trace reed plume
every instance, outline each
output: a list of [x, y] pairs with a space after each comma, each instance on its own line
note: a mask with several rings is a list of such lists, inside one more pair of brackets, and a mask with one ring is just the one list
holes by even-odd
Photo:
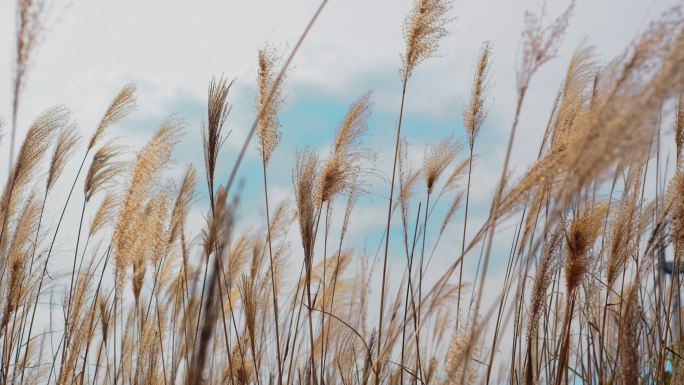
[[125, 268], [138, 258], [140, 251], [134, 245], [141, 247], [145, 244], [141, 241], [147, 232], [139, 232], [140, 226], [146, 217], [144, 208], [146, 200], [151, 198], [150, 194], [153, 187], [153, 179], [168, 162], [173, 148], [178, 139], [179, 133], [183, 123], [180, 119], [172, 117], [165, 120], [151, 139], [138, 154], [130, 178], [127, 190], [124, 194], [118, 216], [113, 237], [114, 252], [116, 257], [117, 291], [121, 290], [125, 279]]
[[639, 288], [637, 280], [632, 287], [626, 289], [624, 309], [620, 322], [620, 329], [618, 337], [618, 343], [620, 347], [618, 359], [618, 372], [621, 383], [627, 385], [639, 385], [641, 376], [640, 373], [640, 359], [639, 344], [640, 322], [642, 315], [637, 300]]
[[284, 78], [282, 78], [276, 83], [278, 75], [277, 71], [280, 66], [281, 59], [275, 48], [268, 46], [259, 50], [258, 55], [257, 91], [256, 102], [256, 110], [258, 129], [257, 133], [259, 141], [261, 155], [264, 162], [267, 164], [271, 157], [273, 151], [279, 142], [281, 137], [279, 130], [281, 124], [278, 118], [278, 112], [284, 101], [284, 97], [282, 92]]
[[517, 71], [517, 86], [519, 95], [524, 94], [534, 73], [544, 64], [554, 57], [558, 50], [560, 42], [567, 28], [574, 9], [575, 1], [571, 0], [570, 4], [563, 13], [556, 18], [553, 22], [546, 26], [541, 23], [545, 13], [543, 7], [539, 16], [531, 12], [525, 12], [525, 25], [522, 38], [523, 44]]
[[293, 171], [293, 181], [295, 201], [297, 208], [300, 231], [304, 253], [307, 259], [312, 256], [314, 237], [315, 216], [318, 209], [316, 202], [312, 197], [319, 171], [318, 162], [319, 158], [311, 149], [305, 149], [298, 152], [295, 168]]
[[476, 68], [470, 95], [470, 99], [464, 110], [463, 115], [464, 126], [468, 136], [468, 143], [472, 149], [479, 132], [482, 124], [486, 117], [487, 113], [486, 98], [488, 89], [489, 75], [491, 66], [490, 63], [492, 52], [491, 42], [486, 41], [482, 45]]
[[418, 64], [435, 54], [438, 50], [440, 41], [448, 34], [446, 27], [450, 20], [448, 14], [451, 9], [451, 2], [447, 0], [416, 0], [410, 12], [405, 20], [404, 28], [405, 50], [402, 56], [402, 75], [403, 79], [408, 79]]
[[[465, 247], [468, 223], [468, 217], [470, 206], [470, 195], [473, 163], [474, 159], [474, 144], [487, 113], [486, 102], [486, 98], [490, 68], [491, 47], [490, 43], [486, 42], [482, 46], [477, 65], [471, 90], [471, 96], [469, 104], [463, 112], [464, 126], [468, 135], [469, 153], [467, 160], [462, 163], [464, 171], [467, 163], [467, 179], [462, 238], [461, 243], [461, 255], [465, 255]], [[458, 330], [461, 305], [461, 296], [459, 295], [457, 300], [456, 311], [456, 327]], [[459, 265], [458, 282], [458, 287], [462, 287], [463, 271], [463, 263]], [[446, 185], [449, 186], [453, 183], [451, 175]], [[453, 176], [457, 175], [458, 168], [451, 174]]]
[[70, 117], [69, 112], [63, 107], [54, 107], [42, 113], [31, 125], [19, 150], [16, 162], [12, 167], [0, 201], [0, 215], [2, 219], [2, 229], [0, 229], [0, 250], [4, 240], [5, 228], [10, 218], [14, 214], [17, 198], [22, 195], [30, 181], [34, 177], [40, 162], [52, 143], [56, 131], [69, 123]]
[[58, 136], [53, 152], [48, 173], [46, 188], [49, 191], [54, 185], [54, 184], [59, 177], [68, 159], [76, 148], [80, 140], [76, 127], [71, 126], [61, 130]]
[[641, 172], [635, 171], [630, 174], [627, 182], [629, 187], [625, 192], [625, 195], [619, 204], [617, 214], [611, 227], [612, 231], [610, 235], [606, 276], [608, 287], [612, 287], [618, 276], [626, 264], [630, 255], [634, 252], [634, 244], [638, 229], [636, 222], [637, 199], [640, 189], [640, 184]]
[[210, 201], [214, 203], [214, 176], [219, 152], [227, 137], [223, 132], [223, 127], [231, 109], [229, 104], [228, 97], [233, 81], [229, 81], [222, 77], [217, 80], [214, 76], [209, 85], [208, 92], [207, 115], [207, 123], [203, 125], [202, 134], [203, 138], [206, 179], [208, 184]]
[[113, 193], [107, 193], [101, 202], [92, 219], [90, 224], [88, 236], [92, 237], [106, 226], [114, 221], [116, 213], [116, 208], [118, 203], [116, 198]]
[[570, 352], [570, 335], [578, 288], [584, 280], [592, 264], [591, 250], [600, 233], [601, 229], [608, 207], [607, 203], [600, 202], [593, 206], [586, 204], [577, 212], [565, 231], [565, 247], [566, 251], [565, 272], [567, 297], [564, 317], [562, 324], [560, 339], [557, 350], [558, 360], [558, 365], [555, 370], [555, 384], [560, 385], [567, 371]]
[[21, 96], [29, 71], [34, 54], [44, 35], [49, 8], [44, 0], [17, 0], [16, 5], [16, 16], [15, 53], [14, 72], [12, 90], [12, 116], [9, 157], [8, 165], [11, 166], [14, 159], [14, 150], [17, 120]]
[[542, 255], [537, 265], [531, 295], [531, 301], [529, 307], [529, 318], [527, 328], [527, 346], [526, 363], [524, 376], [525, 384], [530, 385], [535, 384], [535, 372], [533, 368], [536, 366], [534, 361], [538, 343], [539, 324], [544, 312], [548, 305], [547, 294], [549, 286], [552, 284], [554, 276], [560, 266], [558, 252], [562, 243], [562, 236], [563, 229], [559, 225], [550, 236], [548, 241], [545, 245]]
[[600, 234], [601, 226], [609, 205], [605, 203], [598, 203], [594, 207], [586, 206], [580, 209], [566, 230], [565, 238], [566, 240], [566, 261], [565, 265], [566, 285], [569, 293], [572, 293], [581, 283], [589, 269], [591, 264], [591, 257], [590, 252], [596, 240]]
[[254, 368], [258, 379], [259, 364], [258, 353], [256, 347], [257, 323], [258, 299], [254, 283], [255, 282], [245, 275], [243, 275], [239, 286], [245, 317], [245, 324], [251, 348]]
[[[323, 259], [327, 257], [327, 243], [330, 219], [332, 214], [331, 205], [336, 195], [346, 191], [351, 194], [358, 189], [358, 182], [364, 168], [363, 162], [372, 158], [374, 153], [360, 148], [360, 142], [362, 137], [368, 129], [367, 120], [370, 114], [370, 92], [358, 98], [349, 108], [338, 128], [331, 149], [329, 157], [321, 168], [314, 193], [314, 199], [322, 209], [323, 204], [327, 203], [325, 222], [324, 249]], [[326, 302], [330, 293], [326, 291], [326, 284], [325, 263], [322, 284], [321, 324], [324, 331], [321, 335], [321, 367], [325, 366], [327, 347], [325, 323], [326, 309]], [[341, 235], [338, 253], [338, 263], [341, 253], [341, 246], [343, 235]], [[337, 282], [337, 275], [332, 277], [334, 282], [333, 293]]]
[[463, 196], [463, 193], [458, 193], [453, 199], [447, 210], [447, 211], [443, 218], [438, 236], [442, 234], [459, 208], [460, 208]]
[[598, 98], [599, 94], [596, 75], [597, 68], [594, 59], [594, 47], [582, 43], [575, 51], [570, 60], [562, 86], [562, 90], [559, 95], [560, 99], [552, 117], [552, 121], [550, 129], [550, 152], [559, 152], [566, 146], [571, 134], [584, 120], [592, 103]]
[[455, 332], [450, 342], [449, 347], [446, 353], [445, 368], [445, 378], [439, 383], [443, 385], [460, 385], [468, 383], [477, 383], [480, 378], [475, 370], [468, 370], [471, 359], [468, 355], [469, 347], [474, 342], [470, 340], [476, 337], [472, 331], [460, 330]]
[[[385, 233], [385, 242], [382, 271], [382, 279], [381, 283], [376, 358], [381, 357], [385, 296], [387, 269], [387, 262], [389, 250], [390, 229], [393, 207], [395, 181], [397, 165], [400, 149], [401, 131], [408, 80], [418, 64], [434, 54], [437, 50], [440, 42], [447, 34], [446, 26], [450, 20], [447, 15], [451, 7], [451, 2], [443, 0], [417, 0], [405, 20], [404, 29], [405, 50], [401, 56], [403, 65], [401, 70], [402, 82], [402, 91], [395, 142], [393, 163]], [[375, 384], [379, 385], [380, 381], [381, 363], [377, 362], [373, 371], [375, 375]]]
[[670, 211], [671, 234], [673, 247], [674, 260], [679, 261], [683, 260], [684, 254], [684, 205], [678, 197], [684, 192], [684, 171], [677, 171], [672, 178], [666, 196]]
[[409, 167], [407, 158], [408, 154], [407, 149], [408, 145], [405, 140], [402, 140], [400, 144], [399, 153], [399, 192], [397, 198], [396, 205], [399, 206], [401, 215], [403, 236], [405, 250], [408, 261], [409, 255], [409, 216], [410, 202], [415, 192], [415, 188], [419, 180], [420, 170], [412, 171]]
[[316, 183], [314, 195], [318, 206], [330, 201], [338, 194], [344, 191], [351, 191], [363, 170], [363, 161], [372, 158], [372, 153], [359, 148], [361, 138], [368, 130], [367, 121], [370, 114], [370, 92], [358, 98], [350, 107], [337, 130], [329, 157], [322, 166]]
[[2, 256], [3, 271], [6, 271], [8, 282], [3, 295], [6, 302], [2, 314], [2, 320], [0, 323], [0, 329], [4, 330], [8, 325], [10, 318], [23, 302], [27, 293], [24, 280], [28, 278], [26, 275], [28, 257], [31, 249], [31, 235], [35, 233], [39, 211], [39, 206], [34, 194], [31, 194], [26, 201], [22, 209], [22, 214], [18, 219], [13, 229], [8, 252]]
[[434, 185], [459, 152], [462, 146], [459, 142], [450, 137], [441, 141], [436, 145], [428, 145], [425, 151], [423, 166], [423, 173], [428, 194], [432, 192]]
[[283, 85], [283, 76], [279, 78], [277, 70], [280, 60], [278, 54], [274, 48], [268, 46], [259, 50], [258, 60], [256, 108], [257, 135], [259, 140], [262, 164], [264, 188], [264, 198], [266, 210], [268, 253], [269, 251], [269, 267], [271, 282], [273, 310], [276, 341], [276, 353], [278, 364], [278, 385], [282, 384], [283, 377], [279, 319], [278, 290], [276, 279], [274, 255], [272, 241], [272, 232], [268, 194], [267, 171], [267, 166], [272, 154], [280, 139], [279, 129], [281, 125], [278, 116], [278, 112], [282, 105], [284, 100], [282, 93]]
[[317, 378], [314, 359], [314, 341], [312, 319], [311, 277], [313, 265], [313, 253], [315, 241], [317, 221], [317, 216], [321, 209], [318, 205], [312, 193], [316, 187], [316, 183], [319, 174], [318, 157], [315, 152], [309, 149], [304, 149], [297, 153], [297, 157], [293, 174], [293, 180], [295, 200], [298, 215], [300, 234], [304, 255], [304, 267], [306, 284], [304, 285], [307, 299], [308, 319], [310, 343], [310, 359], [309, 363], [312, 377]]
[[185, 170], [177, 192], [171, 215], [171, 221], [168, 232], [168, 244], [180, 238], [183, 243], [185, 236], [184, 233], [185, 221], [196, 193], [197, 177], [197, 171], [193, 166], [189, 165]]
[[[427, 231], [427, 225], [429, 217], [430, 200], [434, 185], [455, 157], [460, 150], [461, 145], [450, 137], [443, 140], [435, 146], [430, 144], [427, 148], [424, 155], [423, 172], [427, 191], [426, 202], [423, 219], [423, 231], [422, 244], [418, 269], [418, 309], [415, 315], [417, 324], [421, 323], [421, 311], [423, 303], [422, 291], [423, 285], [425, 244]], [[416, 351], [416, 359], [419, 368], [421, 368], [420, 353], [417, 346]], [[416, 332], [416, 345], [419, 345], [420, 335], [419, 328]]]
[[121, 152], [121, 148], [111, 143], [109, 143], [99, 148], [95, 153], [85, 178], [84, 187], [85, 198], [87, 202], [98, 192], [106, 188], [115, 182], [116, 178], [124, 171], [124, 163], [116, 160], [119, 156]]
[[20, 193], [35, 174], [37, 167], [53, 141], [55, 134], [59, 129], [68, 125], [70, 120], [70, 114], [67, 109], [61, 106], [57, 106], [49, 109], [38, 116], [31, 125], [21, 146], [8, 181], [8, 185], [5, 189], [3, 202], [10, 198], [14, 191]]
[[[461, 180], [465, 177], [468, 172], [469, 164], [472, 161], [468, 158], [463, 160], [455, 165], [452, 169], [443, 185], [443, 189], [440, 195], [446, 192], [454, 189], [458, 187]], [[472, 159], [475, 160], [475, 158]]]
[[[208, 349], [220, 311], [224, 328], [224, 334], [226, 332], [224, 307], [219, 305], [222, 304], [224, 295], [223, 290], [225, 283], [222, 283], [223, 274], [223, 260], [228, 242], [233, 231], [233, 221], [232, 204], [227, 201], [228, 189], [221, 186], [217, 191], [215, 204], [210, 217], [207, 230], [204, 234], [204, 248], [208, 267], [209, 254], [214, 254], [214, 266], [210, 276], [205, 280], [208, 284], [206, 296], [207, 300], [202, 303], [202, 297], [198, 306], [202, 306], [203, 311], [198, 316], [196, 333], [197, 343], [193, 346], [191, 367], [187, 371], [186, 383], [191, 384], [198, 383], [203, 376], [207, 360]], [[237, 347], [242, 351], [240, 341]], [[231, 320], [234, 324], [235, 320], [231, 314]], [[229, 292], [228, 296], [229, 302], [231, 297]], [[227, 336], [225, 336], [227, 345]]]
[[118, 122], [130, 113], [136, 106], [136, 99], [135, 95], [136, 87], [133, 83], [129, 83], [120, 90], [110, 103], [94, 131], [89, 141], [87, 149], [89, 150], [93, 149], [106, 134], [107, 129]]

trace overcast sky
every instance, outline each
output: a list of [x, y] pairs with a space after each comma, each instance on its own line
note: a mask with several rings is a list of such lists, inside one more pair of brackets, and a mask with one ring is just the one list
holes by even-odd
[[[84, 136], [88, 136], [111, 98], [125, 83], [134, 82], [138, 87], [138, 109], [114, 129], [111, 136], [121, 138], [133, 151], [145, 142], [167, 114], [176, 113], [187, 120], [186, 134], [175, 155], [178, 170], [189, 161], [203, 171], [199, 127], [205, 110], [207, 84], [214, 74], [237, 79], [230, 97], [233, 108], [226, 127], [233, 131], [220, 158], [218, 181], [223, 182], [253, 118], [257, 50], [267, 41], [287, 53], [318, 5], [316, 0], [193, 0], [75, 0], [67, 8], [64, 1], [56, 0], [50, 29], [34, 58], [19, 114], [18, 143], [32, 120], [41, 110], [61, 102], [73, 110]], [[358, 96], [372, 89], [374, 107], [366, 145], [378, 153], [379, 176], [368, 178], [373, 194], [361, 202], [351, 226], [350, 247], [374, 249], [382, 230], [388, 184], [381, 176], [389, 171], [400, 96], [399, 53], [403, 50], [402, 25], [412, 0], [330, 0], [295, 60], [285, 86], [286, 102], [281, 114], [283, 140], [273, 156], [270, 175], [273, 200], [285, 199], [291, 190], [290, 173], [296, 149], [307, 145], [325, 147], [349, 104]], [[439, 55], [418, 66], [408, 88], [405, 132], [410, 142], [410, 157], [414, 167], [420, 167], [425, 144], [454, 133], [464, 138], [461, 118], [477, 51], [485, 39], [492, 42], [494, 54], [489, 116], [475, 151], [479, 155], [473, 178], [474, 223], [483, 221], [500, 169], [514, 105], [515, 66], [525, 10], [538, 12], [543, 3], [539, 0], [460, 0], [453, 3], [451, 33], [442, 43]], [[579, 0], [558, 57], [544, 67], [532, 81], [513, 152], [512, 167], [519, 174], [534, 160], [546, 117], [572, 51], [584, 40], [596, 46], [597, 60], [605, 62], [621, 52], [648, 22], [679, 1], [675, 0]], [[13, 50], [14, 1], [0, 2], [0, 70], [0, 115], [10, 121]], [[241, 174], [246, 180], [245, 192], [260, 191], [257, 155], [253, 144]], [[262, 198], [244, 201], [243, 222], [262, 227]], [[444, 240], [434, 266], [445, 266], [460, 243], [460, 236], [453, 235]], [[5, 178], [9, 137], [7, 133], [0, 146], [0, 177]], [[568, 0], [549, 0], [546, 5], [547, 14], [554, 16], [567, 7]], [[195, 209], [192, 227], [200, 227], [205, 206]], [[513, 229], [504, 227], [500, 251], [505, 251]], [[460, 234], [462, 216], [458, 216], [449, 234]], [[494, 278], [502, 264], [493, 263]], [[292, 231], [292, 243], [297, 244], [296, 231]], [[52, 199], [57, 203], [64, 197], [57, 194]]]

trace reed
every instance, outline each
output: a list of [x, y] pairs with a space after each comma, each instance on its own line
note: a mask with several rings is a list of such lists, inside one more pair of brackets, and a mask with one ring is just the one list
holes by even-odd
[[[507, 383], [674, 384], [684, 378], [681, 300], [681, 258], [684, 253], [684, 172], [681, 167], [684, 129], [684, 13], [677, 7], [656, 19], [615, 59], [601, 64], [593, 46], [583, 42], [570, 57], [549, 110], [536, 160], [518, 176], [511, 172], [519, 122], [528, 92], [538, 71], [556, 55], [574, 8], [573, 0], [558, 17], [550, 19], [543, 13], [526, 13], [515, 75], [516, 96], [498, 184], [489, 194], [488, 216], [479, 224], [473, 216], [473, 186], [480, 185], [477, 156], [488, 156], [480, 142], [495, 85], [490, 82], [494, 51], [490, 42], [481, 43], [461, 114], [463, 127], [422, 148], [422, 165], [413, 169], [410, 160], [421, 157], [403, 134], [409, 85], [422, 62], [436, 55], [452, 21], [450, 1], [416, 0], [404, 23], [405, 44], [401, 53], [401, 100], [391, 156], [392, 170], [378, 170], [368, 136], [374, 132], [372, 93], [367, 91], [352, 101], [324, 148], [299, 147], [292, 166], [291, 188], [283, 201], [273, 202], [272, 165], [282, 161], [280, 142], [298, 128], [285, 123], [285, 79], [295, 70], [292, 60], [327, 2], [322, 1], [291, 52], [285, 56], [268, 44], [257, 53], [254, 119], [231, 164], [228, 123], [232, 103], [242, 103], [228, 77], [214, 77], [209, 81], [206, 116], [201, 128], [206, 193], [201, 193], [195, 166], [176, 167], [174, 157], [186, 123], [176, 114], [165, 119], [129, 162], [121, 140], [108, 140], [113, 127], [136, 107], [135, 85], [125, 85], [114, 97], [84, 143], [66, 107], [49, 108], [32, 122], [16, 155], [10, 154], [8, 175], [0, 200], [0, 384], [183, 384], [434, 385]], [[29, 63], [44, 31], [45, 3], [18, 1], [18, 53], [12, 104], [12, 137]], [[254, 198], [234, 184], [244, 158], [253, 146], [260, 159], [264, 212], [244, 209]], [[368, 211], [388, 203], [376, 249], [358, 248], [354, 238], [376, 230], [362, 226]], [[478, 258], [475, 276], [464, 273], [464, 259]], [[64, 174], [74, 176], [67, 194], [57, 192]], [[52, 260], [64, 256], [69, 266], [57, 274]], [[449, 255], [444, 268], [431, 265], [440, 251]], [[502, 277], [493, 279], [490, 267], [501, 262]], [[223, 176], [220, 165], [227, 160], [231, 173]], [[463, 224], [462, 233], [453, 234], [453, 223]], [[373, 184], [390, 192], [378, 197]], [[83, 183], [83, 191], [73, 194], [77, 183]], [[512, 236], [500, 231], [510, 225]]]

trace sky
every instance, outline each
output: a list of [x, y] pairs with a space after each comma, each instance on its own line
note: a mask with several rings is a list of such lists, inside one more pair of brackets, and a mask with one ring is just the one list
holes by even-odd
[[[236, 79], [229, 98], [233, 107], [225, 127], [231, 132], [219, 159], [217, 180], [224, 183], [254, 117], [257, 51], [267, 43], [288, 53], [319, 3], [313, 0], [232, 0], [121, 0], [55, 1], [48, 32], [34, 57], [18, 116], [18, 142], [34, 117], [50, 106], [63, 103], [73, 112], [83, 136], [88, 137], [112, 97], [125, 83], [134, 82], [138, 88], [138, 109], [113, 129], [110, 135], [129, 146], [131, 155], [145, 143], [167, 115], [175, 113], [187, 122], [185, 133], [174, 154], [168, 177], [178, 180], [185, 163], [192, 162], [203, 175], [200, 127], [206, 112], [207, 86], [213, 75]], [[412, 0], [330, 0], [295, 58], [284, 87], [285, 103], [280, 113], [282, 140], [274, 152], [269, 170], [270, 197], [275, 203], [291, 195], [291, 172], [296, 150], [311, 145], [323, 154], [347, 108], [358, 96], [372, 90], [373, 112], [364, 146], [376, 152], [378, 172], [366, 178], [367, 193], [352, 217], [347, 247], [373, 255], [384, 227], [394, 139], [400, 100], [400, 53], [404, 48], [402, 28]], [[525, 10], [538, 12], [544, 4], [541, 0], [458, 0], [453, 3], [450, 33], [441, 43], [438, 55], [419, 65], [409, 82], [403, 131], [409, 143], [409, 158], [413, 169], [422, 167], [424, 147], [453, 134], [465, 141], [462, 119], [478, 50], [484, 41], [491, 41], [493, 53], [488, 117], [476, 144], [472, 191], [472, 230], [485, 220], [495, 184], [498, 180], [515, 105], [515, 71]], [[604, 63], [620, 53], [649, 22], [679, 1], [673, 0], [578, 0], [565, 38], [557, 56], [534, 76], [523, 110], [510, 162], [515, 175], [521, 175], [534, 159], [548, 114], [572, 51], [584, 42], [596, 46], [597, 61]], [[10, 120], [14, 13], [12, 0], [0, 4], [0, 61], [0, 114], [6, 122]], [[246, 183], [242, 194], [256, 199], [244, 199], [238, 217], [245, 226], [264, 227], [259, 157], [253, 142], [238, 177]], [[460, 245], [463, 213], [459, 210], [436, 254], [429, 276], [434, 276], [452, 261]], [[501, 278], [514, 228], [506, 224], [499, 229], [489, 277], [492, 283]], [[196, 229], [204, 224], [206, 188], [202, 188], [190, 221]], [[391, 233], [393, 256], [390, 275], [401, 276], [398, 227]], [[545, 6], [547, 21], [567, 7], [568, 0], [548, 0]], [[0, 147], [0, 177], [5, 178], [9, 135], [6, 128]], [[64, 254], [73, 249], [72, 234], [66, 233], [59, 248]], [[288, 236], [297, 254], [298, 237], [295, 225]], [[466, 277], [473, 276], [475, 257], [466, 262]], [[65, 195], [57, 193], [49, 199], [59, 205]], [[65, 267], [57, 258], [52, 269], [59, 271]], [[62, 179], [71, 180], [74, 173], [67, 169]], [[440, 226], [438, 214], [431, 225]]]

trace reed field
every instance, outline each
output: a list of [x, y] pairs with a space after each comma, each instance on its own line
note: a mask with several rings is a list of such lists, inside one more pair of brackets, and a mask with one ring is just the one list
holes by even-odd
[[[0, 384], [454, 385], [459, 384], [684, 384], [684, 326], [679, 275], [684, 272], [684, 11], [677, 6], [656, 17], [614, 59], [602, 60], [588, 39], [564, 60], [565, 72], [555, 74], [557, 91], [536, 148], [528, 149], [537, 159], [523, 170], [511, 160], [517, 138], [530, 135], [520, 123], [541, 68], [556, 57], [577, 5], [569, 0], [558, 14], [529, 10], [521, 21], [517, 61], [512, 63], [515, 88], [504, 136], [497, 138], [503, 159], [483, 221], [474, 220], [472, 187], [482, 183], [473, 166], [493, 149], [480, 143], [497, 85], [490, 80], [497, 47], [485, 40], [473, 56], [466, 102], [451, 111], [463, 123], [422, 148], [410, 147], [402, 131], [422, 65], [440, 54], [440, 44], [464, 16], [452, 0], [416, 0], [404, 20], [404, 47], [397, 59], [399, 89], [391, 137], [381, 138], [392, 147], [389, 173], [376, 167], [377, 152], [368, 142], [374, 93], [358, 92], [322, 149], [303, 143], [291, 158], [291, 183], [285, 200], [275, 199], [271, 172], [281, 140], [290, 133], [282, 128], [280, 114], [288, 99], [287, 77], [299, 69], [292, 65], [329, 1], [322, 1], [296, 41], [283, 50], [267, 42], [258, 50], [255, 100], [236, 99], [233, 78], [219, 74], [209, 79], [201, 127], [189, 127], [181, 114], [172, 112], [146, 135], [146, 145], [134, 148], [113, 131], [140, 105], [135, 84], [123, 84], [99, 110], [101, 118], [84, 136], [68, 106], [50, 107], [21, 128], [25, 89], [32, 87], [30, 74], [39, 44], [49, 44], [48, 0], [17, 0], [13, 42], [10, 116], [0, 117], [1, 140], [9, 149], [0, 164], [6, 174], [0, 202]], [[381, 193], [372, 203], [382, 211], [383, 230], [364, 249], [348, 240], [360, 202], [372, 191]], [[195, 135], [201, 135], [202, 166], [176, 164], [174, 148]], [[253, 105], [252, 124], [237, 140], [228, 128], [233, 104]], [[247, 176], [259, 183], [258, 194], [244, 193], [240, 171], [248, 152], [258, 153], [258, 164]], [[447, 259], [439, 269], [428, 270], [436, 249]], [[224, 157], [229, 140], [236, 149], [234, 156]], [[463, 268], [467, 261], [478, 266], [475, 273]], [[246, 203], [263, 209], [245, 214]], [[493, 266], [503, 273], [491, 280]], [[422, 164], [410, 163], [417, 151]], [[244, 226], [245, 216], [259, 226]]]

